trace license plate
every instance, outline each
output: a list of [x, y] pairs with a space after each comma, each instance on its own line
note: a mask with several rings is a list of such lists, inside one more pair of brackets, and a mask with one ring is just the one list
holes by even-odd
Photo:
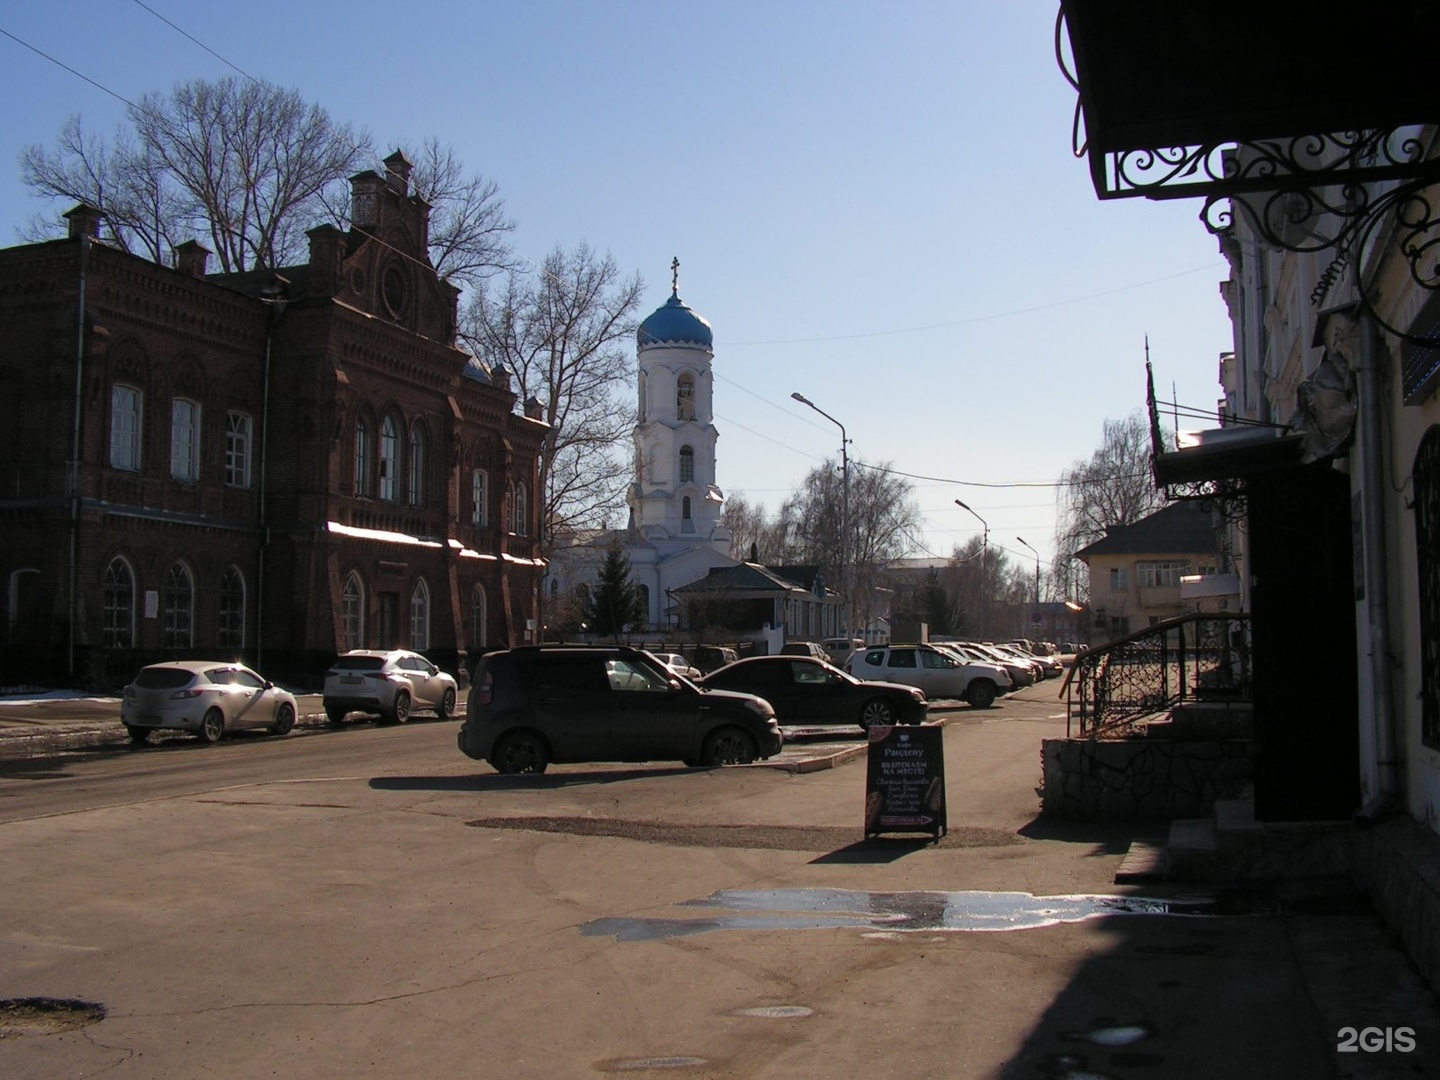
[[363, 677], [357, 676], [344, 676], [341, 681], [345, 684], [350, 685], [357, 685], [363, 682]]

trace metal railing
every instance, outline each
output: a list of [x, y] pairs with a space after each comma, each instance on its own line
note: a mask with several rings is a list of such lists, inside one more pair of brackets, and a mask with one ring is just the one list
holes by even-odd
[[1251, 702], [1250, 615], [1193, 613], [1161, 622], [1078, 655], [1066, 675], [1060, 693], [1067, 701], [1067, 736], [1094, 737], [1122, 737], [1140, 722], [1161, 717], [1186, 702]]

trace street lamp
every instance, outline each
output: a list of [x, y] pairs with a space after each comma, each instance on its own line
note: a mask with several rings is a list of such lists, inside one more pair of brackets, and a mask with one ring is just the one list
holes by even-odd
[[981, 620], [980, 635], [982, 639], [986, 637], [985, 632], [988, 628], [988, 593], [985, 575], [988, 546], [988, 524], [985, 519], [960, 499], [954, 499], [955, 505], [965, 510], [974, 516], [981, 522], [983, 531], [982, 544], [980, 591]]
[[847, 440], [845, 426], [798, 392], [792, 392], [791, 398], [806, 405], [839, 427], [842, 439], [841, 451], [842, 457], [842, 496], [840, 558], [841, 592], [844, 597], [844, 624], [841, 634], [849, 638], [851, 632], [852, 600], [849, 590], [848, 541], [849, 520], [848, 513], [848, 465]]
[[1035, 602], [1037, 610], [1035, 618], [1039, 619], [1040, 591], [1040, 557], [1038, 552], [1022, 538], [1017, 536], [1016, 538], [1019, 543], [1031, 551], [1035, 556]]

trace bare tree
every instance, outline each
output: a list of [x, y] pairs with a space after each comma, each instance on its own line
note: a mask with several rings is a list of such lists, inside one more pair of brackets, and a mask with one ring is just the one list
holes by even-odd
[[541, 458], [541, 485], [544, 496], [544, 547], [558, 531], [594, 527], [606, 522], [619, 507], [634, 465], [621, 451], [629, 445], [635, 423], [633, 355], [629, 345], [636, 328], [634, 316], [644, 285], [638, 273], [624, 281], [612, 256], [599, 257], [583, 242], [568, 254], [557, 246], [533, 276], [512, 269], [495, 289], [482, 284], [462, 318], [460, 337], [486, 364], [503, 366], [515, 375], [522, 399], [536, 398], [552, 431]]
[[1151, 469], [1151, 433], [1145, 417], [1137, 410], [1122, 419], [1104, 421], [1102, 442], [1088, 460], [1078, 460], [1062, 474], [1058, 493], [1059, 509], [1056, 537], [1057, 557], [1051, 573], [1066, 595], [1071, 595], [1071, 557], [1076, 551], [1103, 537], [1110, 526], [1132, 524], [1162, 506], [1163, 498], [1155, 486]]
[[785, 547], [784, 527], [779, 519], [770, 517], [762, 504], [751, 504], [742, 492], [734, 492], [726, 497], [722, 522], [732, 533], [730, 553], [733, 558], [749, 561], [753, 559], [764, 564], [776, 564], [781, 562]]
[[[137, 145], [130, 134], [118, 129], [113, 142], [85, 131], [78, 115], [65, 121], [53, 151], [34, 145], [25, 148], [19, 159], [22, 181], [38, 196], [73, 203], [85, 202], [102, 210], [102, 239], [121, 249], [161, 263], [174, 246], [191, 236], [189, 203], [169, 180], [155, 156]], [[54, 215], [36, 214], [20, 232], [22, 239], [33, 243], [53, 237], [61, 227]]]
[[452, 148], [431, 137], [415, 149], [403, 148], [414, 167], [411, 177], [413, 192], [430, 204], [429, 255], [438, 275], [459, 285], [475, 286], [487, 278], [518, 267], [508, 236], [515, 230], [515, 222], [506, 214], [497, 183], [479, 174], [467, 174]]
[[[838, 462], [829, 459], [806, 476], [799, 490], [781, 507], [780, 516], [784, 532], [783, 561], [820, 567], [832, 588], [847, 582], [851, 606], [864, 626], [872, 614], [874, 588], [881, 586], [884, 568], [911, 548], [911, 537], [920, 525], [920, 515], [908, 481], [890, 471], [888, 463], [871, 468], [855, 462], [850, 470], [848, 500], [842, 495], [843, 475]], [[848, 517], [849, 544], [841, 544], [843, 517]], [[841, 551], [848, 552], [849, 567], [840, 567]]]

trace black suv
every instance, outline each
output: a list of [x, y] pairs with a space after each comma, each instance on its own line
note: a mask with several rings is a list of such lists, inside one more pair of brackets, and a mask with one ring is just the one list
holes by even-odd
[[625, 646], [525, 646], [484, 655], [476, 664], [458, 748], [471, 758], [488, 761], [500, 773], [542, 773], [550, 762], [680, 760], [691, 766], [747, 763], [779, 753], [782, 737], [770, 704], [754, 695], [718, 690], [703, 690], [678, 677], [647, 651]]

